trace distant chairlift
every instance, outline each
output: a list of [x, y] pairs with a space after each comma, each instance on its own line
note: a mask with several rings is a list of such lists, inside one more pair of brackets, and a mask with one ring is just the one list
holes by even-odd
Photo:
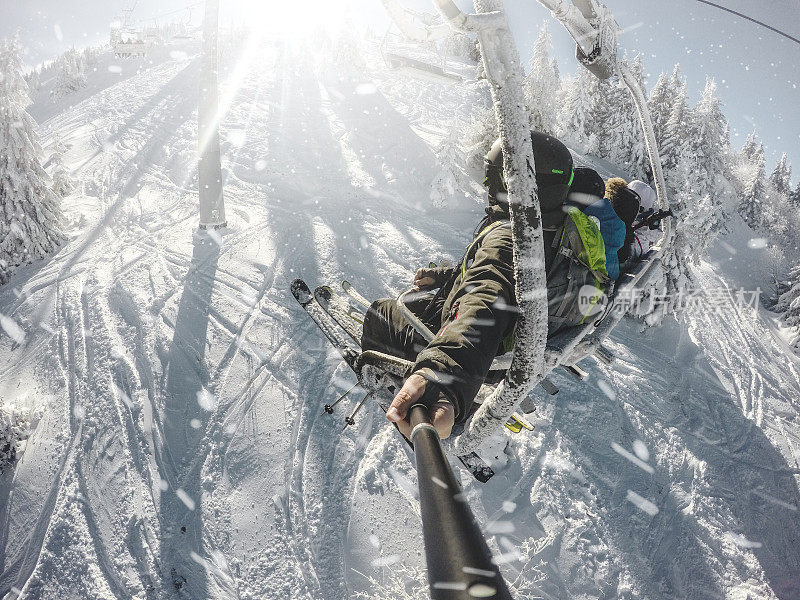
[[143, 31], [131, 27], [131, 15], [137, 4], [138, 0], [130, 0], [123, 9], [120, 16], [111, 25], [110, 42], [115, 54], [118, 58], [145, 57], [152, 43], [147, 40]]
[[[390, 69], [403, 70], [414, 76], [449, 82], [459, 82], [464, 79], [458, 74], [448, 70], [447, 56], [437, 45], [437, 41], [453, 36], [455, 32], [434, 15], [427, 13], [420, 13], [401, 6], [394, 0], [382, 0], [391, 18], [389, 27], [384, 36], [380, 47], [383, 60]], [[394, 28], [400, 31], [395, 33]]]
[[119, 28], [115, 36], [115, 30], [112, 25], [111, 44], [115, 54], [119, 58], [145, 57], [152, 44], [152, 41], [147, 40], [141, 32], [136, 30]]

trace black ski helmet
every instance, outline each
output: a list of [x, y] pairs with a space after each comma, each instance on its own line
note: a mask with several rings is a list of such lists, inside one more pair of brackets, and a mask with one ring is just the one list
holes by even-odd
[[[561, 225], [564, 215], [563, 205], [569, 190], [573, 175], [573, 162], [571, 154], [565, 145], [555, 137], [538, 131], [531, 131], [531, 136], [534, 158], [539, 201], [542, 213], [542, 224], [544, 228], [555, 228]], [[485, 158], [486, 176], [484, 183], [488, 188], [489, 196], [489, 204], [507, 207], [507, 189], [503, 176], [503, 154], [499, 137], [494, 143]]]
[[582, 209], [598, 201], [605, 196], [605, 183], [603, 179], [594, 169], [587, 167], [574, 167], [574, 177], [567, 198], [566, 202]]

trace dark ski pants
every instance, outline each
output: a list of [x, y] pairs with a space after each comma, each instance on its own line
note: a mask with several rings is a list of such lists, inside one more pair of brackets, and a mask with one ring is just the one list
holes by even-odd
[[[384, 298], [373, 302], [364, 319], [362, 339], [362, 350], [375, 350], [414, 362], [417, 356], [427, 345], [426, 341], [403, 316], [396, 300]], [[406, 307], [419, 317], [426, 317], [422, 320], [434, 333], [439, 330], [441, 322], [441, 307], [444, 303], [444, 299], [434, 301], [434, 306], [429, 307], [432, 298], [427, 293], [424, 297], [406, 302]]]

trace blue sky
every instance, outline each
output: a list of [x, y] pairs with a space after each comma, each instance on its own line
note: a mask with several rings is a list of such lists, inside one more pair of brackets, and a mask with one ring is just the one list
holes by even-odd
[[[677, 62], [687, 79], [691, 101], [696, 101], [703, 89], [707, 75], [716, 78], [719, 94], [732, 129], [732, 144], [738, 148], [755, 128], [767, 147], [767, 172], [771, 172], [781, 153], [786, 152], [796, 165], [793, 181], [800, 180], [800, 45], [736, 16], [692, 0], [671, 0], [663, 2], [644, 0], [606, 0], [624, 33], [620, 38], [620, 48], [634, 54], [642, 52], [650, 86], [654, 85], [661, 70], [670, 72]], [[716, 3], [741, 12], [800, 38], [800, 3], [796, 0], [772, 0], [759, 2], [740, 0], [717, 0]], [[508, 9], [521, 52], [527, 55], [543, 21], [550, 16], [537, 2], [509, 0]], [[562, 27], [554, 22], [551, 32], [562, 73], [574, 73], [574, 45]]]
[[[738, 148], [754, 128], [767, 147], [767, 171], [771, 172], [782, 151], [795, 163], [794, 183], [800, 181], [800, 68], [800, 45], [740, 18], [693, 0], [606, 0], [624, 32], [620, 39], [620, 50], [643, 53], [650, 87], [654, 84], [660, 71], [670, 72], [677, 61], [688, 80], [691, 99], [696, 102], [708, 74], [716, 78], [732, 130], [732, 143]], [[128, 2], [124, 0], [67, 2], [63, 0], [0, 0], [0, 37], [19, 29], [29, 65], [51, 58], [65, 48], [103, 41], [108, 38], [108, 25]], [[540, 27], [545, 20], [551, 20], [555, 51], [563, 75], [575, 73], [574, 45], [562, 27], [551, 18], [548, 11], [532, 0], [506, 0], [506, 5], [523, 60], [527, 60]], [[720, 4], [749, 15], [800, 38], [800, 3], [796, 0], [715, 0]], [[134, 16], [139, 19], [146, 19], [192, 4], [195, 19], [200, 15], [203, 3], [190, 0], [138, 0]], [[381, 27], [387, 20], [379, 0], [339, 0], [355, 19]], [[406, 5], [418, 10], [432, 11], [430, 0], [405, 0]], [[239, 7], [249, 2], [267, 6], [266, 0], [221, 0], [222, 6]], [[467, 8], [472, 4], [465, 0], [457, 0], [462, 7]]]

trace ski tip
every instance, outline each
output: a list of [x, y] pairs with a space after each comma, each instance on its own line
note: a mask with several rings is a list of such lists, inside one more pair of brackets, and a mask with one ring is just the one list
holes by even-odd
[[494, 471], [489, 467], [485, 467], [473, 473], [474, 478], [481, 483], [486, 483], [494, 476]]
[[333, 296], [333, 289], [326, 285], [318, 286], [314, 291], [314, 297], [319, 301], [329, 302]]
[[352, 287], [352, 284], [347, 280], [343, 280], [341, 284], [342, 288], [346, 290]]
[[495, 474], [492, 468], [487, 464], [474, 452], [470, 453], [470, 454], [458, 456], [461, 463], [468, 469], [475, 479], [481, 483], [487, 483], [493, 476]]
[[296, 279], [291, 283], [290, 288], [291, 292], [295, 298], [300, 304], [305, 306], [307, 304], [313, 299], [311, 292], [306, 282], [301, 279]]

